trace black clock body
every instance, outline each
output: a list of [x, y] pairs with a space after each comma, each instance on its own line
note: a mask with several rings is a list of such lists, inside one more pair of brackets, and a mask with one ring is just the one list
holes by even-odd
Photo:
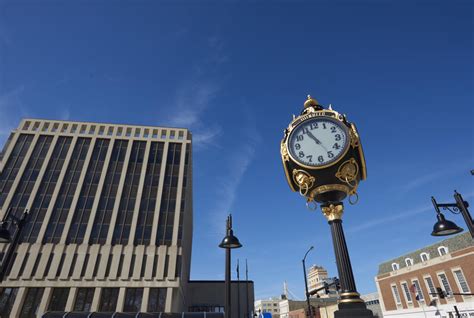
[[[348, 122], [345, 116], [331, 109], [324, 109], [319, 105], [311, 105], [304, 109], [300, 116], [296, 117], [285, 130], [283, 139], [281, 143], [281, 156], [287, 180], [291, 189], [299, 192], [306, 197], [308, 202], [313, 201], [321, 203], [340, 202], [350, 195], [356, 195], [357, 188], [360, 181], [365, 179], [367, 174], [364, 155], [358, 133], [354, 124]], [[322, 122], [331, 123], [340, 131], [345, 133], [345, 142], [342, 149], [336, 157], [326, 163], [320, 157], [322, 164], [303, 162], [295, 154], [294, 143], [291, 133], [300, 129], [309, 123], [318, 121]], [[316, 129], [311, 136], [317, 142], [310, 147], [318, 147], [319, 138]]]

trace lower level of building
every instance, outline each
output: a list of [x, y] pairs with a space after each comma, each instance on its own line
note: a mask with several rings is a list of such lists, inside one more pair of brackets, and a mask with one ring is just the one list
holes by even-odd
[[437, 304], [432, 306], [426, 305], [420, 306], [415, 308], [387, 311], [383, 313], [383, 317], [396, 318], [433, 318], [453, 318], [458, 317], [456, 312], [456, 308], [459, 313], [460, 317], [474, 317], [474, 296], [472, 301], [458, 302], [453, 302], [445, 304]]
[[[102, 313], [101, 317], [105, 317], [104, 314], [123, 313], [139, 317], [138, 313], [166, 313], [163, 317], [171, 317], [170, 313], [194, 312], [223, 313], [225, 306], [225, 283], [221, 281], [191, 281], [181, 285], [176, 281], [167, 284], [175, 283], [177, 287], [141, 287], [139, 282], [130, 283], [120, 287], [98, 287], [91, 283], [78, 287], [26, 287], [22, 286], [12, 287], [2, 287], [0, 294], [0, 317], [41, 317], [67, 316], [65, 313], [72, 312], [76, 315], [96, 313]], [[234, 305], [231, 309], [234, 317], [253, 317], [252, 306], [254, 301], [253, 290], [253, 282], [249, 281], [234, 282], [231, 283], [232, 293], [232, 301]]]

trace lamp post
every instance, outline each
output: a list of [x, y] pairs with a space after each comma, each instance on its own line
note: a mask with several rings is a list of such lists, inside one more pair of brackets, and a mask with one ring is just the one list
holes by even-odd
[[231, 262], [231, 249], [243, 247], [242, 246], [237, 237], [234, 236], [232, 226], [232, 218], [231, 214], [228, 215], [226, 226], [226, 235], [218, 247], [226, 249], [225, 274], [225, 318], [231, 318], [231, 268], [230, 270]]
[[454, 214], [462, 214], [471, 235], [474, 239], [474, 222], [468, 210], [469, 202], [464, 201], [461, 195], [456, 191], [454, 191], [454, 195], [455, 203], [437, 203], [434, 197], [431, 197], [432, 202], [436, 212], [438, 221], [434, 225], [431, 235], [436, 236], [442, 236], [455, 234], [459, 233], [463, 231], [463, 229], [459, 227], [453, 222], [445, 219], [443, 213], [441, 213], [440, 208], [447, 210]]
[[307, 256], [310, 251], [314, 249], [314, 246], [311, 246], [307, 251], [305, 254], [303, 259], [302, 260], [303, 270], [305, 286], [305, 293], [306, 297], [307, 305], [309, 316], [311, 318], [313, 317], [311, 308], [310, 303], [307, 278], [306, 272], [305, 261]]
[[[12, 260], [13, 255], [17, 245], [20, 238], [21, 232], [23, 228], [26, 223], [26, 219], [28, 215], [28, 210], [26, 210], [19, 219], [16, 217], [10, 214], [11, 210], [10, 208], [0, 225], [0, 243], [10, 243], [10, 244], [3, 260], [0, 269], [0, 282], [3, 281], [10, 264]], [[11, 219], [11, 224], [15, 224], [17, 228], [12, 238], [10, 233], [8, 229], [8, 219]]]

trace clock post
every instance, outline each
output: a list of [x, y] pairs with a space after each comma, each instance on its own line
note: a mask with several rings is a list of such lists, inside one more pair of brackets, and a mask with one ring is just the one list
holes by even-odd
[[342, 224], [342, 217], [344, 210], [343, 200], [348, 196], [350, 204], [354, 204], [358, 201], [357, 190], [360, 181], [366, 179], [366, 169], [365, 160], [359, 136], [354, 124], [347, 121], [346, 116], [338, 113], [331, 108], [325, 109], [314, 99], [308, 96], [301, 114], [294, 118], [284, 133], [284, 137], [281, 143], [281, 153], [283, 165], [288, 184], [293, 191], [297, 191], [306, 198], [308, 208], [315, 210], [319, 202], [323, 214], [327, 219], [330, 226], [341, 290], [338, 309], [335, 313], [335, 318], [374, 318], [373, 313], [368, 309], [357, 291], [354, 277]]

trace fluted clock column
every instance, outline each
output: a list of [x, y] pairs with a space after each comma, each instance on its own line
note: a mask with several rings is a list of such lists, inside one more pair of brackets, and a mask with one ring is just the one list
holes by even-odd
[[338, 203], [322, 205], [321, 208], [323, 213], [326, 217], [330, 226], [338, 271], [341, 290], [339, 305], [339, 310], [335, 312], [335, 318], [362, 317], [373, 317], [372, 312], [366, 308], [364, 301], [360, 297], [360, 295], [357, 291], [351, 263], [344, 234], [342, 223], [342, 217], [344, 208], [343, 203]]

